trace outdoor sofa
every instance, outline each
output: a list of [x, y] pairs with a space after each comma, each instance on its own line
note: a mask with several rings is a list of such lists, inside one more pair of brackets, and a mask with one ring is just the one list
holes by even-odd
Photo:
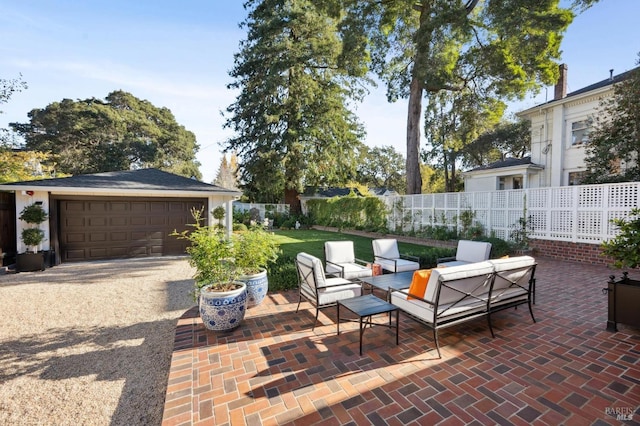
[[532, 294], [535, 288], [535, 259], [529, 256], [512, 257], [449, 267], [432, 269], [423, 294], [416, 294], [413, 289], [391, 290], [390, 302], [400, 308], [402, 312], [419, 321], [433, 330], [435, 344], [439, 356], [438, 330], [444, 328], [482, 317], [486, 317], [492, 337], [495, 337], [491, 321], [491, 313], [527, 303], [532, 320], [536, 321], [532, 311]]

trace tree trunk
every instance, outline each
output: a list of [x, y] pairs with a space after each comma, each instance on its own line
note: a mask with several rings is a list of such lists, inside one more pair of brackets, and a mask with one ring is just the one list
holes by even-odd
[[418, 79], [414, 76], [411, 82], [408, 107], [407, 128], [407, 150], [406, 164], [407, 194], [421, 194], [422, 184], [420, 170], [419, 152], [420, 142], [420, 118], [422, 110], [422, 98], [423, 90]]

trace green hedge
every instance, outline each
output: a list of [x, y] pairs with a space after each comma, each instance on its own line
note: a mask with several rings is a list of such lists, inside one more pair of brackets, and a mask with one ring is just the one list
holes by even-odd
[[312, 199], [307, 202], [307, 206], [311, 219], [314, 224], [325, 226], [372, 231], [378, 232], [386, 229], [387, 208], [384, 202], [378, 197], [365, 197], [348, 196], [344, 197], [336, 197], [328, 199]]

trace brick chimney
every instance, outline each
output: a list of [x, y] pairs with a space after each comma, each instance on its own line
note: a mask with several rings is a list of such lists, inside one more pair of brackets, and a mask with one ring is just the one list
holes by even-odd
[[554, 96], [554, 100], [557, 100], [565, 98], [567, 94], [567, 78], [568, 66], [565, 64], [561, 64], [559, 67], [559, 77], [558, 81], [555, 86]]

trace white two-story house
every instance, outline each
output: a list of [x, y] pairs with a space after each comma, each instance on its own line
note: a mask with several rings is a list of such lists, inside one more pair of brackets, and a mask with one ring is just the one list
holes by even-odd
[[613, 95], [614, 84], [627, 78], [631, 71], [614, 76], [611, 69], [609, 78], [567, 94], [567, 67], [564, 63], [560, 68], [560, 76], [554, 91], [554, 99], [543, 104], [522, 111], [517, 114], [520, 118], [530, 120], [531, 124], [531, 156], [520, 159], [509, 159], [473, 169], [463, 173], [466, 192], [508, 189], [553, 187], [579, 184], [585, 169], [585, 146], [589, 140], [589, 134], [600, 106], [602, 100]]

